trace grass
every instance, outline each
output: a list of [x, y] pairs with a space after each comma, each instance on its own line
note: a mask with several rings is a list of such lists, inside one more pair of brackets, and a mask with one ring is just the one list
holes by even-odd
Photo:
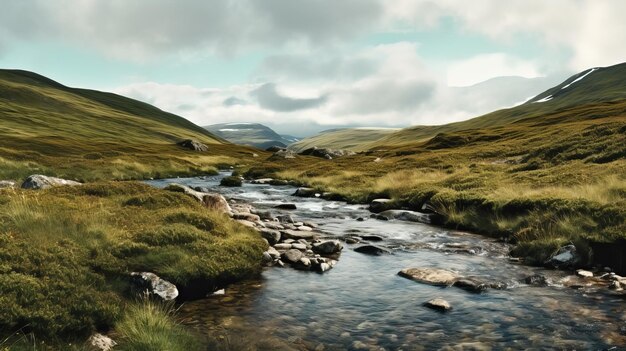
[[175, 310], [173, 306], [146, 299], [129, 307], [124, 316], [116, 325], [117, 336], [119, 345], [115, 348], [124, 351], [160, 351], [164, 350], [173, 351], [186, 351], [203, 350], [197, 337], [193, 335], [183, 327], [175, 322]]

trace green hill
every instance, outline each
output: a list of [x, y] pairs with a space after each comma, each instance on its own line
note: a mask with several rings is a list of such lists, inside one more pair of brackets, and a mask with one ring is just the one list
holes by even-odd
[[[181, 117], [161, 110], [151, 105], [111, 93], [82, 89], [70, 88], [35, 73], [17, 70], [0, 70], [0, 174], [0, 178], [18, 178], [35, 171], [53, 173], [59, 176], [84, 179], [136, 178], [172, 175], [212, 168], [212, 166], [229, 161], [230, 156], [250, 155], [250, 150], [230, 144], [223, 139]], [[211, 146], [207, 153], [193, 153], [175, 144], [183, 139], [194, 139]]]
[[314, 147], [319, 147], [335, 149], [347, 149], [355, 151], [362, 151], [367, 150], [369, 144], [395, 132], [398, 129], [370, 128], [347, 128], [345, 129], [335, 129], [322, 132], [314, 136], [303, 139], [290, 145], [289, 148], [299, 152]]

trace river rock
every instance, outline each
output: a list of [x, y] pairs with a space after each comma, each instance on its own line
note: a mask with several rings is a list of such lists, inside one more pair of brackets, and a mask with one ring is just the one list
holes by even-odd
[[131, 275], [131, 279], [134, 287], [140, 291], [156, 295], [166, 301], [174, 300], [179, 294], [177, 287], [173, 284], [159, 277], [155, 274], [150, 272], [133, 272]]
[[349, 236], [344, 239], [347, 244], [356, 244], [361, 242], [359, 238], [354, 236]]
[[310, 228], [317, 228], [318, 226], [317, 224], [309, 221], [305, 221], [304, 223], [303, 221], [304, 226], [306, 226]]
[[88, 344], [93, 347], [93, 350], [104, 351], [109, 351], [113, 349], [117, 344], [114, 340], [107, 336], [99, 333], [94, 333], [96, 334], [91, 335], [87, 341]]
[[460, 278], [455, 281], [453, 285], [460, 288], [471, 292], [478, 293], [482, 292], [486, 290], [490, 287], [487, 283], [481, 281], [475, 278]]
[[232, 211], [228, 203], [224, 197], [220, 194], [214, 193], [203, 193], [202, 197], [202, 201], [205, 206], [210, 210], [222, 213], [228, 213]]
[[281, 258], [285, 261], [292, 263], [298, 262], [303, 256], [302, 252], [296, 249], [289, 249], [289, 250], [283, 253]]
[[282, 230], [281, 233], [282, 237], [286, 239], [292, 239], [296, 240], [303, 239], [309, 241], [309, 240], [313, 240], [318, 236], [312, 232], [301, 231], [286, 229], [287, 230]]
[[202, 143], [195, 140], [189, 139], [187, 139], [177, 143], [177, 145], [190, 150], [195, 151], [205, 152], [209, 150], [208, 146]]
[[250, 181], [251, 184], [268, 184], [274, 179], [270, 178], [261, 178], [259, 179], [255, 179]]
[[63, 186], [74, 186], [81, 185], [81, 183], [74, 181], [55, 177], [51, 177], [43, 175], [31, 175], [25, 179], [20, 188], [29, 189], [47, 189], [52, 187]]
[[340, 241], [336, 240], [330, 240], [319, 243], [313, 245], [312, 250], [316, 253], [325, 255], [329, 255], [334, 254], [340, 252], [343, 248], [343, 246]]
[[170, 183], [167, 187], [163, 188], [168, 191], [179, 192], [181, 192], [196, 199], [197, 201], [202, 202], [205, 195], [205, 193], [198, 191], [195, 190], [187, 186], [175, 183]]
[[274, 207], [274, 208], [288, 210], [293, 210], [297, 209], [297, 206], [295, 204], [291, 203], [285, 203], [283, 204], [279, 204], [275, 206]]
[[457, 280], [458, 276], [456, 273], [449, 271], [441, 269], [431, 268], [407, 268], [402, 270], [397, 274], [402, 277], [416, 281], [422, 283], [438, 286], [450, 286]]
[[280, 258], [281, 255], [274, 247], [270, 246], [266, 252], [274, 259], [276, 259]]
[[372, 212], [376, 213], [381, 212], [385, 210], [387, 205], [391, 200], [392, 199], [388, 199], [382, 198], [380, 199], [376, 199], [372, 200], [369, 206], [369, 210]]
[[280, 224], [275, 222], [269, 221], [270, 222], [265, 222], [264, 224], [266, 228], [276, 230], [281, 230], [285, 229], [283, 225]]
[[311, 188], [304, 187], [300, 187], [294, 192], [293, 196], [302, 197], [316, 197], [316, 193], [317, 194], [319, 195], [317, 191], [315, 189]]
[[15, 187], [15, 182], [11, 181], [4, 180], [0, 181], [0, 189], [5, 188], [11, 188]]
[[574, 267], [580, 263], [581, 259], [576, 250], [575, 246], [570, 244], [562, 247], [546, 261], [546, 265], [559, 269], [570, 268]]
[[292, 216], [290, 215], [278, 215], [276, 218], [282, 223], [294, 223], [294, 220]]
[[430, 300], [423, 304], [427, 307], [436, 310], [443, 312], [445, 312], [451, 309], [451, 305], [445, 300], [440, 298], [437, 298]]
[[402, 210], [387, 210], [379, 213], [377, 218], [381, 217], [385, 217], [390, 220], [392, 219], [406, 221], [424, 223], [428, 224], [432, 223], [431, 216], [432, 218], [432, 214], [423, 213], [414, 211]]
[[237, 220], [236, 221], [245, 226], [252, 228], [256, 228], [257, 226], [257, 224], [253, 222], [247, 220], [241, 219]]
[[521, 281], [525, 283], [525, 284], [542, 287], [548, 286], [548, 281], [546, 277], [542, 275], [538, 274], [534, 274], [530, 276], [528, 276]]
[[280, 250], [287, 250], [292, 248], [292, 244], [290, 243], [279, 243], [274, 245], [275, 249]]
[[240, 220], [244, 220], [252, 222], [256, 222], [260, 221], [260, 217], [257, 215], [249, 213], [234, 213], [233, 215], [233, 219]]
[[265, 251], [264, 253], [263, 251], [263, 262], [265, 263], [269, 263], [273, 262], [274, 258], [271, 256], [269, 252]]
[[299, 243], [293, 243], [291, 248], [303, 251], [307, 249], [307, 245], [303, 243], [297, 242]]
[[281, 233], [277, 230], [275, 230], [264, 228], [260, 231], [261, 236], [267, 240], [270, 245], [274, 245], [278, 243], [279, 242], [281, 238]]
[[379, 242], [384, 240], [384, 238], [380, 236], [376, 235], [367, 234], [365, 235], [360, 235], [359, 237], [364, 240], [376, 242]]
[[580, 277], [587, 278], [591, 278], [595, 275], [592, 272], [581, 269], [580, 269], [576, 271], [576, 275]]
[[377, 255], [377, 256], [385, 254], [390, 254], [391, 252], [387, 249], [379, 246], [373, 245], [363, 245], [358, 247], [354, 248], [354, 251], [365, 254], [372, 255]]

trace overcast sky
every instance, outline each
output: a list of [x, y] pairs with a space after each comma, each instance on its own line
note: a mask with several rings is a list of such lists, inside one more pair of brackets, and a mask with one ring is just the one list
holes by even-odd
[[521, 102], [569, 76], [590, 67], [604, 66], [626, 61], [626, 1], [616, 0], [317, 0], [52, 0], [0, 0], [0, 67], [32, 70], [68, 85], [112, 91], [145, 101], [202, 125], [226, 122], [262, 122], [282, 132], [302, 136], [324, 129], [350, 125], [392, 127], [457, 121]]

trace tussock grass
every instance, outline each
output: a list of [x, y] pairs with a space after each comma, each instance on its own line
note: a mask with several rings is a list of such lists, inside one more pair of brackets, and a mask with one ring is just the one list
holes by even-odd
[[175, 321], [175, 310], [173, 305], [161, 303], [148, 299], [144, 299], [138, 303], [132, 304], [125, 312], [124, 316], [116, 325], [116, 333], [119, 345], [115, 348], [124, 351], [160, 351], [164, 350], [173, 351], [191, 351], [203, 349], [200, 344], [197, 337], [193, 335], [182, 326]]

